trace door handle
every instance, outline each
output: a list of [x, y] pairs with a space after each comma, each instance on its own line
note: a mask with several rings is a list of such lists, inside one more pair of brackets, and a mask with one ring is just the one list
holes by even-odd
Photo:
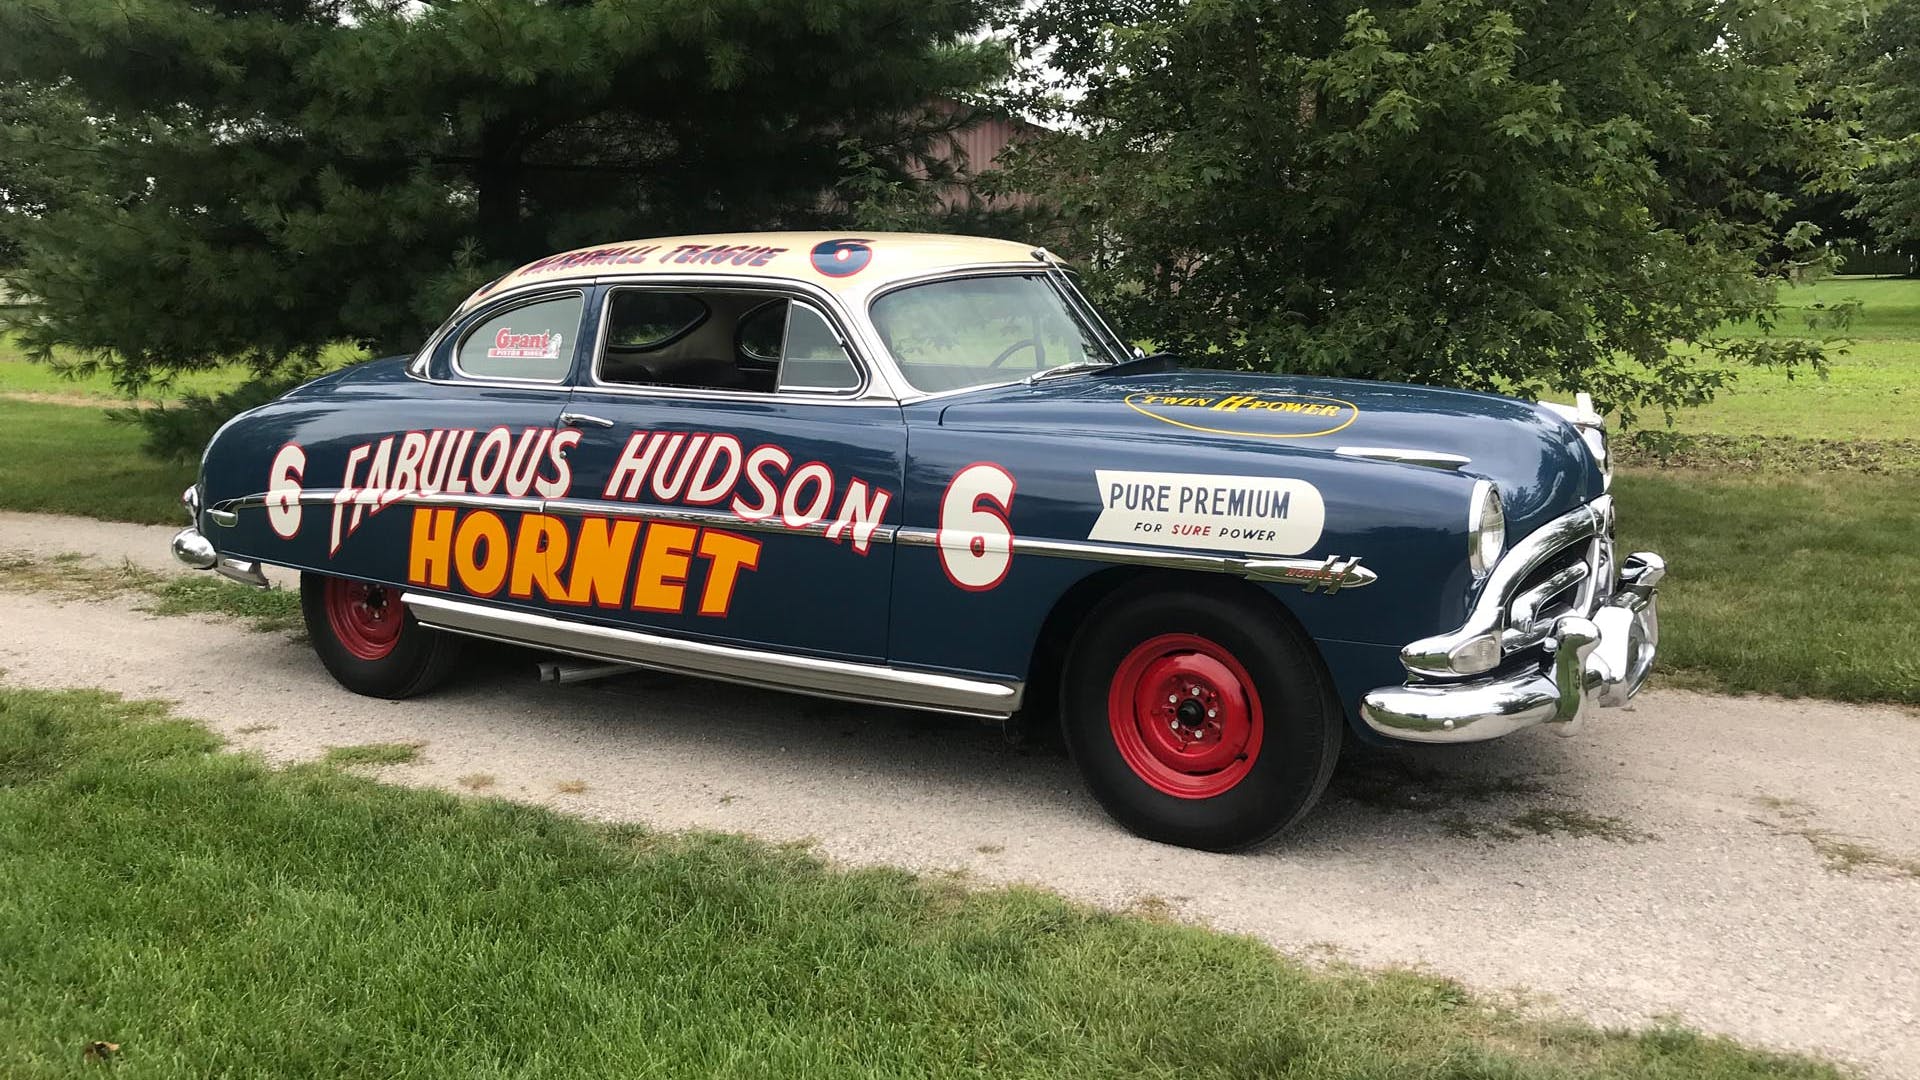
[[559, 419], [562, 425], [571, 427], [594, 426], [604, 428], [610, 428], [614, 426], [614, 421], [593, 415], [569, 411], [565, 411], [560, 414]]

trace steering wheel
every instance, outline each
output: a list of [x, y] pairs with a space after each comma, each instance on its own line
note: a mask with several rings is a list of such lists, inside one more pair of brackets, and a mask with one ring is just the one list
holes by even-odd
[[999, 368], [1014, 355], [1023, 349], [1030, 348], [1035, 352], [1035, 368], [1044, 367], [1045, 352], [1044, 347], [1036, 337], [1030, 337], [1016, 342], [1005, 349], [989, 364], [989, 368]]

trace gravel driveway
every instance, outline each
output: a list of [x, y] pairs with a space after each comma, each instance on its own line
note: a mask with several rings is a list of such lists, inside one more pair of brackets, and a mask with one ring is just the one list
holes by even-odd
[[[747, 832], [778, 840], [809, 840], [833, 859], [963, 873], [982, 882], [1032, 882], [1105, 906], [1145, 905], [1263, 939], [1298, 956], [1415, 967], [1617, 1025], [1668, 1017], [1754, 1043], [1824, 1053], [1883, 1076], [1920, 1076], [1920, 794], [1920, 714], [1903, 709], [1651, 690], [1631, 708], [1599, 714], [1578, 739], [1533, 732], [1476, 747], [1419, 749], [1348, 758], [1322, 806], [1289, 838], [1248, 855], [1218, 856], [1154, 845], [1122, 833], [1082, 793], [1068, 761], [1050, 750], [1016, 749], [970, 721], [852, 706], [646, 674], [563, 688], [536, 683], [531, 664], [496, 665], [426, 699], [390, 704], [338, 690], [303, 644], [215, 620], [163, 619], [135, 612], [131, 602], [57, 603], [42, 595], [0, 592], [0, 667], [10, 685], [95, 687], [168, 699], [245, 747], [281, 760], [314, 757], [330, 745], [423, 741], [423, 761], [386, 770], [387, 779], [454, 788], [491, 776], [488, 792], [600, 818]], [[0, 550], [73, 551], [165, 568], [168, 530], [0, 512]]]

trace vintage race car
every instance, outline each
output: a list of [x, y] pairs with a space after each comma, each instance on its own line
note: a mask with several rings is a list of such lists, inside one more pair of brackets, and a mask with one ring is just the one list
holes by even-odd
[[263, 585], [262, 563], [300, 570], [307, 626], [322, 663], [349, 690], [396, 699], [428, 689], [451, 670], [464, 636], [834, 698], [995, 718], [1056, 716], [1089, 789], [1117, 820], [1148, 838], [1217, 850], [1254, 844], [1300, 819], [1325, 787], [1347, 731], [1365, 741], [1466, 742], [1541, 724], [1570, 733], [1592, 707], [1621, 705], [1642, 687], [1655, 657], [1657, 555], [1616, 556], [1606, 437], [1594, 411], [1426, 386], [1194, 370], [1133, 350], [1047, 252], [1008, 242], [947, 236], [759, 234], [665, 238], [579, 250], [530, 263], [476, 292], [414, 355], [365, 363], [320, 378], [226, 424], [209, 445], [173, 551], [186, 564]]

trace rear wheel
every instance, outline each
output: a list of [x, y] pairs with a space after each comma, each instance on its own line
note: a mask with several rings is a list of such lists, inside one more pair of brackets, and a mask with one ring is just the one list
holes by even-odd
[[1265, 840], [1300, 819], [1322, 794], [1337, 760], [1345, 722], [1316, 654], [1301, 632], [1264, 598], [1230, 586], [1182, 583], [1116, 594], [1090, 613], [1070, 656], [1063, 685], [1063, 723], [1068, 745], [1094, 797], [1125, 827], [1151, 840], [1211, 850], [1234, 850]]
[[460, 638], [420, 625], [400, 600], [398, 591], [379, 584], [303, 572], [301, 580], [302, 607], [308, 634], [323, 665], [336, 680], [351, 691], [370, 696], [398, 699], [425, 692], [442, 682], [457, 664], [464, 644]]

